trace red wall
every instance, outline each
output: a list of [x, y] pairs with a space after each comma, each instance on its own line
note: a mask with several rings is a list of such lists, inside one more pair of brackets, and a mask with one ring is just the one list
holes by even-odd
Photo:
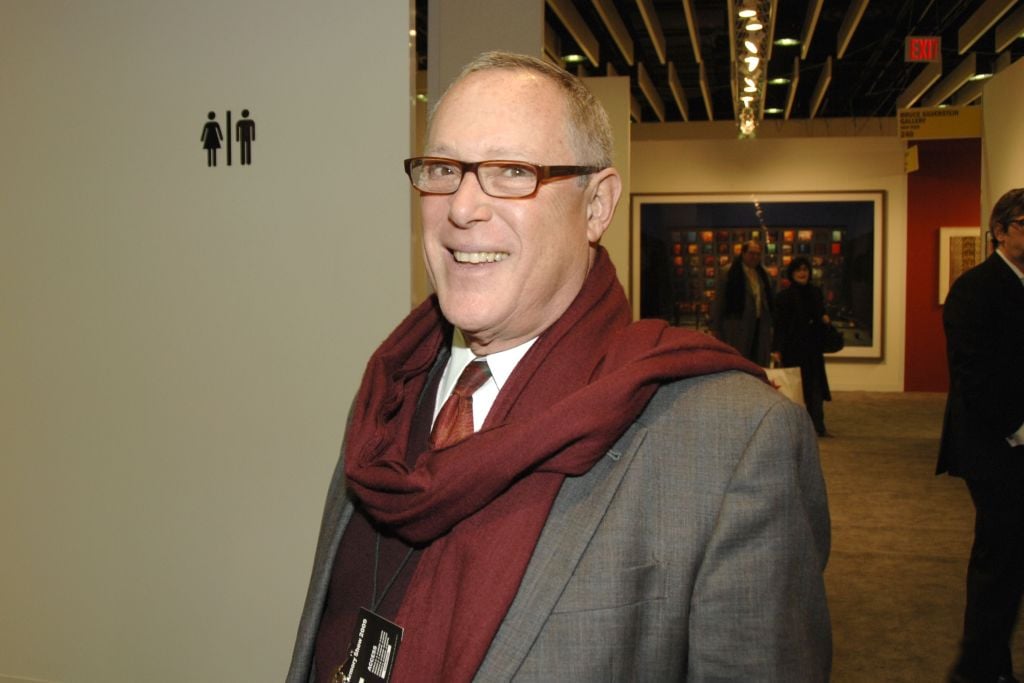
[[942, 310], [938, 303], [939, 228], [977, 226], [981, 219], [980, 200], [981, 145], [979, 139], [919, 141], [919, 170], [908, 174], [907, 253], [906, 352], [904, 391], [948, 391], [948, 372], [945, 353], [945, 339], [942, 327]]

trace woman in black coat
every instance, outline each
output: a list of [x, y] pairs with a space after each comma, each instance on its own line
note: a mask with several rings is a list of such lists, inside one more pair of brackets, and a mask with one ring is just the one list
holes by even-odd
[[823, 401], [831, 399], [825, 368], [822, 346], [822, 327], [830, 322], [824, 308], [823, 294], [820, 289], [810, 283], [811, 268], [807, 258], [797, 257], [787, 266], [786, 275], [791, 284], [777, 294], [775, 308], [775, 323], [772, 347], [772, 358], [783, 367], [800, 366], [805, 405], [819, 436], [827, 435], [824, 423]]

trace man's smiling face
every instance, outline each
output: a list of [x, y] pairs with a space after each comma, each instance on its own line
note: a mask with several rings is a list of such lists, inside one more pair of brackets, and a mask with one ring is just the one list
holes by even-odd
[[[446, 318], [463, 332], [471, 348], [480, 355], [511, 348], [540, 334], [568, 308], [586, 278], [592, 257], [591, 241], [596, 242], [600, 234], [588, 235], [587, 199], [591, 192], [576, 176], [543, 183], [532, 198], [493, 198], [482, 191], [475, 173], [466, 173], [458, 190], [452, 195], [422, 195], [423, 247], [428, 272]], [[536, 73], [515, 69], [498, 69], [471, 73], [448, 92], [434, 115], [425, 154], [468, 162], [499, 159], [522, 161], [543, 165], [574, 165], [580, 163], [570, 147], [565, 99], [556, 85]]]

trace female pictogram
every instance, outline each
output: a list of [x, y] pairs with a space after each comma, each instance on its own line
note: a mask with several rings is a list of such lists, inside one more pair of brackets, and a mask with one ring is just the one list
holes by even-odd
[[220, 126], [215, 120], [216, 116], [215, 112], [211, 111], [208, 114], [209, 121], [204, 125], [201, 137], [203, 143], [203, 147], [207, 150], [208, 167], [216, 166], [216, 150], [220, 148], [223, 135]]

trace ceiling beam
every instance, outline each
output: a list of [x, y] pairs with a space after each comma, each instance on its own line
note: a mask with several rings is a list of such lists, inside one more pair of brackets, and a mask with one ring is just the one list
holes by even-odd
[[853, 35], [859, 24], [867, 7], [869, 0], [853, 0], [848, 9], [838, 32], [837, 43], [836, 59], [842, 59]]
[[794, 57], [793, 66], [793, 73], [790, 82], [787, 98], [787, 102], [784, 111], [784, 119], [789, 120], [795, 100], [796, 91], [799, 83], [800, 67], [800, 57]]
[[709, 122], [714, 120], [714, 113], [709, 84], [705, 66], [703, 63], [699, 65], [699, 80], [700, 88]]
[[977, 73], [977, 53], [971, 52], [958, 65], [929, 92], [927, 97], [922, 100], [922, 106], [929, 107], [935, 107], [944, 102], [963, 86], [969, 82], [970, 78]]
[[565, 67], [561, 61], [561, 52], [560, 41], [557, 31], [546, 21], [543, 39], [544, 45], [544, 56], [557, 66]]
[[666, 42], [664, 34], [653, 5], [652, 0], [635, 0], [644, 23], [650, 36], [660, 63], [664, 65], [666, 62]]
[[958, 54], [962, 55], [978, 40], [1007, 12], [1016, 4], [1017, 0], [987, 0], [963, 23], [958, 32]]
[[618, 47], [626, 62], [629, 66], [633, 66], [635, 62], [634, 53], [634, 43], [619, 13], [611, 0], [592, 0], [594, 7], [612, 38]]
[[737, 86], [736, 75], [737, 43], [737, 28], [738, 21], [736, 4], [735, 0], [727, 0], [727, 13], [728, 17], [727, 21], [729, 42], [730, 68], [730, 89], [733, 119], [738, 118]]
[[903, 109], [911, 107], [933, 84], [941, 78], [943, 70], [941, 60], [927, 64], [918, 75], [904, 91], [898, 97], [896, 103], [897, 109]]
[[970, 81], [957, 91], [953, 99], [954, 106], [962, 106], [970, 104], [982, 96], [984, 83], [983, 81]]
[[665, 122], [665, 105], [647, 71], [643, 63], [639, 62], [637, 65], [637, 79], [639, 88], [651, 106], [659, 120]]
[[1012, 52], [1010, 51], [1005, 51], [1000, 53], [994, 62], [993, 67], [993, 74], [998, 73], [1002, 71], [1013, 63]]
[[731, 64], [730, 76], [731, 92], [731, 99], [733, 111], [733, 118], [738, 119], [740, 111], [740, 103], [738, 99], [739, 93], [738, 70], [736, 62], [734, 60]]
[[694, 11], [692, 0], [682, 0], [683, 7], [695, 60], [697, 64], [702, 64], [702, 58], [699, 37], [699, 32], [696, 15]]
[[771, 60], [775, 37], [776, 20], [778, 12], [778, 0], [770, 0], [769, 17], [766, 45], [764, 58], [766, 68], [768, 62]]
[[680, 82], [677, 70], [674, 63], [670, 61], [668, 64], [668, 80], [669, 86], [676, 104], [684, 121], [689, 121], [688, 105], [683, 87]]
[[594, 67], [599, 66], [599, 44], [597, 39], [587, 26], [585, 21], [576, 9], [571, 0], [547, 0], [547, 4], [558, 18]]
[[768, 65], [771, 59], [774, 43], [774, 38], [778, 8], [778, 0], [770, 0], [768, 12], [768, 23], [765, 43], [764, 48], [763, 63], [761, 69], [763, 74], [760, 81], [758, 116], [758, 121], [763, 120], [765, 113], [765, 105], [767, 96], [768, 78]]
[[801, 52], [800, 57], [805, 60], [809, 51], [811, 42], [819, 19], [824, 0], [810, 0], [801, 36]]
[[832, 67], [833, 61], [831, 56], [829, 56], [820, 74], [812, 96], [810, 108], [809, 118], [814, 118], [823, 100], [832, 79]]
[[630, 96], [630, 107], [631, 117], [634, 121], [638, 123], [642, 121], [642, 108], [639, 102], [634, 96]]
[[1007, 49], [1019, 36], [1024, 35], [1024, 5], [1022, 5], [996, 27], [995, 36], [995, 52], [1000, 53]]
[[[727, 9], [728, 17], [727, 25], [729, 28], [728, 32], [729, 44], [729, 50], [730, 60], [735, 60], [737, 56], [736, 29], [737, 20], [736, 9], [734, 0], [727, 0]], [[735, 100], [735, 92], [733, 94]]]

